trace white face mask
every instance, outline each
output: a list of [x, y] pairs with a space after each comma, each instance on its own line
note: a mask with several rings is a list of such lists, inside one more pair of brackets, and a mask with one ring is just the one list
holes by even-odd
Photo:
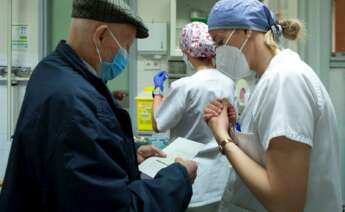
[[242, 51], [246, 44], [249, 38], [246, 39], [242, 45], [240, 49], [227, 45], [235, 32], [235, 30], [233, 30], [231, 34], [228, 37], [224, 45], [217, 48], [216, 51], [216, 66], [218, 70], [222, 72], [233, 80], [236, 81], [247, 76], [251, 74], [251, 69], [250, 71], [249, 65]]
[[184, 54], [183, 57], [183, 59], [187, 66], [188, 67], [192, 70], [195, 70], [194, 65], [193, 67], [193, 63], [192, 65], [188, 58], [186, 54]]

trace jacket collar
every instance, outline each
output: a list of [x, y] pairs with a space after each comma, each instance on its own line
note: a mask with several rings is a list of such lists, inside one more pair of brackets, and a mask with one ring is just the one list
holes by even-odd
[[105, 97], [111, 106], [113, 108], [119, 110], [123, 110], [119, 104], [115, 103], [115, 102], [111, 94], [108, 89], [104, 83], [101, 79], [90, 72], [85, 64], [81, 58], [77, 54], [66, 42], [67, 41], [61, 40], [56, 49], [57, 54], [62, 57], [62, 59], [70, 65], [73, 69], [75, 71], [81, 75], [93, 86], [94, 86], [99, 93]]

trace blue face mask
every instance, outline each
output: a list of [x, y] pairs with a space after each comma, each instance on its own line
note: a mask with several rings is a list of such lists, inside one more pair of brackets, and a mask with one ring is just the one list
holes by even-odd
[[105, 82], [115, 79], [118, 76], [126, 69], [128, 62], [128, 54], [126, 49], [122, 48], [122, 47], [116, 38], [110, 30], [109, 31], [110, 33], [119, 48], [117, 53], [113, 58], [112, 62], [107, 62], [102, 60], [101, 54], [98, 48], [96, 46], [96, 49], [100, 59], [100, 65], [101, 79]]

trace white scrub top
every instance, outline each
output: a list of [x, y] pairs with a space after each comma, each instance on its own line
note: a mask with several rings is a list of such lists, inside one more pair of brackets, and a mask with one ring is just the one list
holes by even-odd
[[[268, 68], [259, 81], [254, 90], [245, 109], [241, 118], [242, 132], [250, 133], [254, 133], [259, 141], [264, 154], [268, 149], [271, 139], [277, 137], [284, 136], [292, 140], [308, 145], [312, 148], [310, 164], [309, 179], [305, 212], [342, 212], [342, 204], [340, 178], [339, 147], [337, 139], [335, 111], [330, 98], [325, 88], [318, 77], [310, 67], [302, 61], [296, 53], [290, 50], [283, 50], [273, 58]], [[220, 211], [229, 211], [231, 203], [251, 211], [266, 211], [237, 175], [233, 172], [223, 196]]]
[[170, 130], [170, 134], [171, 140], [181, 137], [206, 144], [204, 150], [199, 153], [195, 160], [198, 164], [197, 177], [193, 185], [193, 196], [191, 202], [190, 207], [197, 207], [220, 201], [231, 169], [229, 163], [225, 157], [219, 153], [216, 141], [214, 140], [213, 135], [203, 118], [203, 114], [205, 109], [210, 102], [216, 99], [226, 98], [233, 103], [234, 95], [234, 84], [232, 80], [224, 75], [216, 69], [206, 69], [197, 72], [191, 76], [180, 79], [172, 83], [171, 87], [168, 94], [155, 114], [155, 118], [157, 125], [158, 131], [165, 131]]

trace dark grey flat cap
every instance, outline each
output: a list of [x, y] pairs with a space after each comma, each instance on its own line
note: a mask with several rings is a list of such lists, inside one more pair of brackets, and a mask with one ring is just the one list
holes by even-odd
[[149, 36], [148, 29], [143, 23], [142, 19], [138, 16], [133, 11], [124, 0], [74, 0], [73, 3], [72, 17], [77, 18], [81, 18], [94, 20], [103, 22], [112, 23], [126, 24], [130, 24], [136, 27], [137, 31], [136, 38], [145, 38]]

